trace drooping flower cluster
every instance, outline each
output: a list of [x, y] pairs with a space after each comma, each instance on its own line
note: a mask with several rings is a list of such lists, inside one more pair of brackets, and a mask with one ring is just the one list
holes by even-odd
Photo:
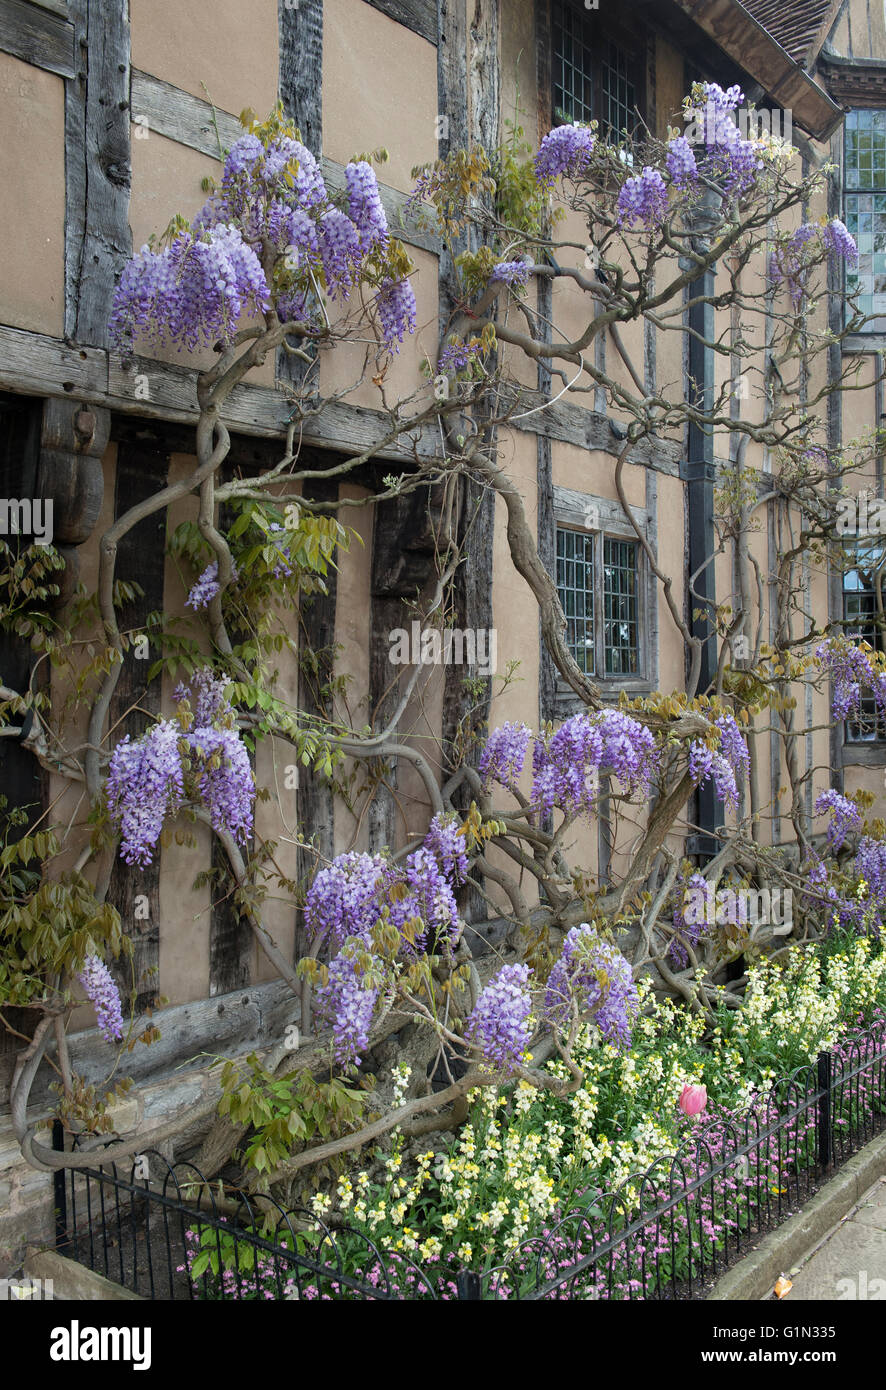
[[328, 937], [335, 949], [340, 949], [348, 937], [359, 937], [368, 944], [371, 932], [380, 915], [379, 887], [385, 870], [385, 861], [382, 856], [351, 852], [339, 856], [326, 868], [319, 871], [306, 895], [305, 908], [305, 925], [310, 941]]
[[82, 970], [77, 975], [77, 979], [94, 1008], [99, 1028], [108, 1042], [119, 1041], [123, 1036], [123, 1015], [120, 994], [107, 966], [98, 956], [91, 955], [86, 957]]
[[686, 881], [681, 873], [676, 882], [673, 916], [674, 934], [668, 948], [668, 955], [680, 969], [685, 969], [689, 963], [687, 944], [694, 949], [708, 925], [707, 913], [690, 909], [700, 894], [707, 903], [708, 885], [703, 873], [695, 872]]
[[831, 817], [826, 834], [829, 845], [834, 852], [840, 849], [851, 832], [860, 828], [862, 821], [861, 812], [857, 804], [834, 790], [827, 790], [818, 795], [815, 802], [815, 812], [819, 815], [830, 813]]
[[[186, 605], [197, 611], [207, 607], [220, 591], [218, 577], [218, 561], [213, 561], [204, 569], [191, 589], [186, 600]], [[238, 574], [236, 565], [232, 565], [232, 580], [236, 581]]]
[[234, 225], [214, 226], [203, 236], [181, 232], [169, 246], [155, 253], [147, 245], [126, 264], [116, 290], [109, 327], [111, 341], [129, 350], [136, 336], [143, 333], [160, 343], [172, 343], [190, 349], [229, 339], [243, 313], [264, 311], [269, 305], [269, 288], [259, 258]]
[[842, 639], [831, 638], [822, 643], [817, 649], [815, 655], [828, 671], [833, 682], [832, 713], [835, 719], [842, 720], [859, 711], [863, 689], [871, 690], [879, 709], [886, 710], [886, 690], [881, 676], [876, 676], [867, 654], [859, 647]]
[[697, 182], [698, 174], [696, 159], [691, 145], [685, 136], [677, 136], [669, 142], [666, 160], [666, 166], [673, 182], [678, 188], [682, 189], [693, 186]]
[[704, 148], [703, 169], [706, 176], [718, 185], [726, 196], [741, 197], [752, 188], [763, 166], [761, 142], [743, 138], [733, 114], [743, 103], [745, 97], [737, 84], [725, 90], [714, 82], [695, 85], [686, 108], [686, 115], [702, 128], [698, 146]]
[[[238, 139], [226, 156], [219, 188], [211, 195], [190, 227], [179, 230], [170, 245], [157, 253], [146, 247], [126, 265], [116, 292], [110, 324], [112, 342], [129, 351], [140, 333], [187, 348], [229, 341], [243, 313], [265, 314], [274, 305], [282, 322], [315, 322], [319, 276], [332, 299], [346, 298], [366, 267], [367, 258], [384, 253], [389, 243], [388, 227], [375, 174], [366, 160], [350, 163], [344, 169], [348, 214], [331, 202], [316, 159], [301, 142], [284, 134], [264, 142], [251, 132]], [[375, 295], [387, 352], [415, 327], [414, 296], [406, 278], [383, 278]], [[273, 270], [264, 268], [269, 248], [276, 254]]]
[[439, 812], [433, 819], [424, 840], [424, 848], [435, 857], [442, 871], [453, 884], [458, 885], [466, 881], [468, 873], [468, 861], [465, 836], [460, 830], [455, 818]]
[[507, 283], [513, 288], [522, 290], [526, 286], [528, 275], [533, 263], [529, 258], [510, 261], [502, 261], [495, 265], [490, 276], [490, 281]]
[[808, 294], [810, 273], [823, 248], [832, 258], [854, 265], [858, 260], [857, 246], [849, 231], [838, 218], [826, 223], [803, 223], [789, 236], [781, 240], [770, 255], [769, 273], [772, 284], [785, 286], [796, 309]]
[[688, 765], [690, 774], [696, 786], [700, 786], [713, 777], [717, 797], [727, 805], [737, 808], [739, 801], [739, 785], [749, 776], [750, 758], [746, 742], [734, 718], [730, 715], [723, 715], [714, 720], [720, 735], [719, 748], [714, 749], [704, 742], [695, 739], [690, 743]]
[[315, 999], [318, 1018], [332, 1027], [335, 1056], [339, 1065], [346, 1066], [358, 1062], [368, 1047], [370, 1030], [380, 989], [369, 972], [363, 969], [359, 957], [365, 950], [364, 942], [358, 940], [347, 942], [328, 967], [328, 981], [317, 988]]
[[175, 692], [177, 701], [188, 700], [188, 715], [179, 719], [158, 721], [135, 743], [128, 734], [113, 750], [105, 789], [110, 817], [121, 833], [121, 855], [126, 863], [143, 867], [151, 862], [167, 815], [174, 814], [184, 802], [186, 791], [208, 808], [213, 827], [245, 844], [252, 830], [255, 787], [248, 753], [237, 732], [235, 715], [224, 695], [224, 685], [206, 668], [194, 677], [190, 688], [181, 686]]
[[179, 744], [182, 733], [181, 726], [174, 720], [158, 721], [142, 738], [134, 742], [128, 734], [117, 744], [111, 757], [106, 785], [109, 812], [121, 835], [121, 856], [127, 864], [144, 867], [151, 862], [167, 815], [176, 813], [184, 798], [184, 775]]
[[596, 720], [603, 736], [602, 769], [613, 771], [627, 791], [640, 790], [648, 796], [654, 777], [657, 754], [654, 736], [646, 726], [621, 710], [604, 710]]
[[382, 328], [383, 349], [389, 352], [399, 352], [399, 345], [407, 333], [415, 333], [417, 309], [414, 291], [408, 276], [397, 279], [386, 278], [382, 284], [375, 299]]
[[534, 773], [532, 800], [540, 802], [545, 813], [550, 814], [556, 805], [568, 816], [592, 813], [596, 806], [599, 793], [599, 771], [603, 756], [603, 734], [597, 722], [586, 714], [578, 714], [565, 721], [546, 743], [538, 737], [535, 742], [533, 763]]
[[[440, 953], [455, 946], [461, 931], [457, 906], [450, 881], [432, 850], [422, 847], [407, 856], [403, 873], [396, 872], [387, 876], [390, 921], [403, 935], [405, 948], [410, 954]], [[397, 884], [399, 895], [391, 897], [389, 888]]]
[[593, 1014], [593, 1021], [603, 1037], [615, 1046], [630, 1047], [632, 1027], [639, 1009], [639, 997], [630, 964], [616, 947], [602, 938], [591, 924], [584, 923], [569, 930], [562, 951], [549, 976], [545, 997], [544, 1012], [549, 1021], [559, 1028], [566, 1026], [575, 1006], [580, 1017]]
[[347, 164], [345, 171], [345, 179], [348, 196], [349, 216], [359, 230], [361, 248], [365, 254], [377, 245], [386, 243], [388, 239], [388, 225], [374, 171], [365, 160]]
[[477, 361], [484, 351], [482, 343], [477, 340], [469, 344], [461, 342], [447, 344], [439, 354], [436, 370], [438, 374], [457, 374], [467, 370]]
[[661, 173], [650, 166], [645, 166], [640, 174], [627, 179], [620, 190], [617, 203], [617, 217], [620, 224], [631, 227], [640, 222], [644, 227], [651, 229], [664, 220], [668, 210], [668, 190]]
[[584, 171], [593, 152], [595, 137], [590, 129], [577, 125], [563, 125], [554, 128], [543, 139], [534, 161], [537, 182], [541, 185], [551, 186], [558, 177], [578, 178]]
[[493, 780], [510, 789], [515, 787], [522, 773], [531, 734], [528, 725], [508, 721], [490, 732], [480, 756], [478, 770], [485, 787]]
[[510, 964], [502, 967], [481, 992], [465, 1026], [465, 1038], [480, 1050], [484, 1059], [492, 1066], [507, 1075], [511, 1074], [521, 1062], [531, 1037], [530, 1019], [532, 1003], [528, 987], [530, 968], [524, 964]]

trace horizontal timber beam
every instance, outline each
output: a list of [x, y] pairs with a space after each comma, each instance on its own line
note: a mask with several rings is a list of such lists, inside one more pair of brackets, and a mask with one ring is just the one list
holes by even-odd
[[[224, 147], [229, 147], [243, 132], [238, 119], [229, 113], [217, 110], [209, 103], [146, 73], [133, 69], [131, 76], [131, 103], [133, 120], [153, 132], [212, 157], [219, 156], [219, 139]], [[380, 194], [392, 232], [404, 242], [434, 254], [440, 254], [441, 242], [438, 236], [418, 226], [406, 210], [408, 195], [381, 183]], [[320, 163], [327, 186], [335, 192], [344, 188], [344, 165], [323, 156]]]
[[74, 24], [54, 11], [22, 0], [0, 0], [0, 49], [30, 64], [67, 78], [74, 77], [75, 71]]

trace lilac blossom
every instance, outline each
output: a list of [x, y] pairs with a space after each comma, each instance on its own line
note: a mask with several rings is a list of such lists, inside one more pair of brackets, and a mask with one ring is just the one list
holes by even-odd
[[834, 790], [825, 790], [816, 798], [814, 810], [817, 815], [830, 813], [831, 819], [826, 833], [828, 844], [835, 853], [845, 842], [850, 832], [861, 828], [862, 817], [859, 807], [852, 801]]
[[318, 872], [306, 896], [305, 907], [305, 926], [311, 942], [328, 936], [336, 949], [340, 949], [348, 937], [359, 937], [368, 944], [372, 929], [381, 915], [379, 888], [385, 869], [385, 860], [379, 855], [351, 852], [339, 856], [326, 868]]
[[100, 1031], [108, 1042], [120, 1041], [123, 1036], [123, 1013], [119, 991], [106, 964], [96, 955], [88, 955], [81, 970], [77, 975], [77, 979], [93, 1006]]
[[578, 125], [563, 125], [554, 128], [545, 136], [535, 157], [535, 171], [537, 183], [551, 186], [558, 177], [578, 178], [585, 171], [594, 148], [595, 138], [592, 130]]
[[617, 204], [618, 223], [630, 227], [639, 221], [647, 230], [664, 221], [668, 210], [668, 190], [661, 173], [650, 166], [645, 166], [640, 174], [626, 180], [619, 193]]
[[666, 162], [667, 168], [673, 182], [679, 189], [695, 186], [698, 179], [698, 173], [696, 159], [692, 147], [685, 136], [679, 136], [669, 141]]
[[456, 818], [439, 812], [433, 819], [423, 842], [424, 848], [435, 857], [440, 868], [453, 885], [464, 884], [468, 874], [468, 858], [466, 850], [466, 839], [459, 826]]
[[386, 278], [382, 283], [376, 295], [376, 305], [381, 325], [383, 350], [390, 352], [399, 352], [399, 345], [407, 333], [415, 333], [417, 309], [414, 291], [410, 279], [404, 276], [398, 279]]
[[106, 786], [109, 813], [121, 835], [121, 856], [127, 864], [144, 867], [151, 862], [166, 816], [177, 811], [184, 797], [184, 775], [179, 744], [183, 730], [176, 720], [161, 720], [135, 743], [128, 734], [116, 746], [111, 756]]
[[347, 164], [345, 171], [345, 180], [348, 197], [348, 208], [351, 219], [359, 231], [361, 248], [365, 254], [378, 245], [386, 245], [388, 238], [388, 225], [381, 199], [375, 173], [365, 160]]
[[[387, 874], [385, 899], [388, 905], [390, 921], [403, 935], [405, 948], [408, 954], [431, 953], [438, 954], [455, 946], [461, 931], [457, 906], [450, 881], [441, 867], [434, 852], [423, 847], [407, 856], [403, 873], [394, 871]], [[389, 893], [394, 884], [398, 889], [396, 896]]]
[[157, 253], [145, 246], [125, 266], [115, 292], [109, 327], [111, 342], [130, 351], [135, 337], [141, 333], [151, 335], [157, 342], [170, 342], [187, 349], [229, 341], [243, 312], [262, 313], [269, 306], [269, 292], [265, 275], [255, 250], [245, 242], [238, 226], [218, 225], [204, 235], [180, 232], [169, 246]]
[[362, 967], [358, 958], [366, 948], [362, 940], [348, 940], [329, 965], [327, 983], [319, 986], [315, 994], [315, 1005], [318, 1019], [332, 1026], [336, 1061], [342, 1066], [358, 1063], [369, 1044], [369, 1035], [380, 987]]
[[526, 257], [512, 261], [501, 261], [494, 266], [490, 276], [490, 282], [497, 283], [501, 282], [506, 283], [515, 289], [523, 289], [526, 285], [529, 273], [534, 262]]
[[604, 1038], [615, 1046], [630, 1047], [632, 1025], [639, 1009], [639, 997], [630, 964], [616, 947], [601, 937], [592, 925], [585, 923], [570, 929], [564, 941], [562, 951], [549, 976], [544, 1005], [545, 1015], [554, 1026], [562, 1028], [568, 1025], [574, 1005], [581, 1017], [593, 1012], [595, 1024]]
[[510, 964], [502, 967], [481, 992], [465, 1026], [465, 1038], [479, 1049], [485, 1061], [508, 1076], [521, 1064], [531, 1036], [530, 1018], [532, 1005], [528, 984], [531, 968], [524, 964]]
[[511, 790], [515, 788], [522, 773], [531, 733], [527, 725], [508, 721], [490, 732], [479, 759], [478, 771], [484, 786], [488, 788], [490, 782], [494, 780]]

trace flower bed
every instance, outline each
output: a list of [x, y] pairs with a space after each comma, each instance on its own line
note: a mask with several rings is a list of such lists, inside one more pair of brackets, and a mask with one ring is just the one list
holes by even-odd
[[[312, 1275], [272, 1254], [244, 1267], [242, 1253], [213, 1261], [204, 1255], [218, 1243], [213, 1232], [192, 1235], [188, 1261], [197, 1296], [348, 1298], [374, 1290], [387, 1297], [455, 1297], [459, 1270], [481, 1273], [490, 1297], [620, 1298], [678, 1295], [733, 1252], [739, 1237], [772, 1224], [808, 1193], [816, 1172], [819, 1106], [816, 1060], [825, 1051], [833, 1058], [830, 1129], [841, 1155], [859, 1130], [867, 1132], [886, 1111], [886, 955], [876, 942], [836, 937], [825, 947], [796, 947], [784, 965], [762, 962], [751, 970], [748, 990], [739, 1010], [720, 1004], [713, 1029], [701, 1014], [640, 989], [643, 1009], [628, 1050], [606, 1043], [588, 1026], [573, 1054], [585, 1077], [579, 1089], [562, 1098], [519, 1081], [475, 1094], [467, 1123], [442, 1145], [411, 1154], [399, 1134], [380, 1158], [382, 1180], [363, 1169], [340, 1176], [335, 1189], [312, 1198], [315, 1227], [286, 1237], [289, 1250], [316, 1267]], [[331, 1265], [358, 1285], [353, 1290], [336, 1280]], [[863, 1029], [863, 1058], [852, 1033]], [[545, 1288], [570, 1270], [566, 1284]], [[556, 1060], [548, 1068], [555, 1075], [566, 1069]]]

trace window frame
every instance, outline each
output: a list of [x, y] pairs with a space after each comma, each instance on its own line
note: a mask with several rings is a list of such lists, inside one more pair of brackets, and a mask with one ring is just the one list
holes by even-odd
[[[617, 698], [622, 691], [634, 695], [650, 693], [655, 687], [658, 677], [657, 629], [654, 621], [656, 600], [655, 583], [644, 548], [618, 502], [554, 485], [553, 490], [553, 577], [560, 597], [557, 573], [557, 532], [563, 529], [594, 537], [593, 618], [594, 672], [587, 672], [604, 697]], [[604, 547], [605, 539], [631, 542], [635, 545], [636, 571], [637, 673], [611, 674], [605, 671]], [[554, 693], [555, 713], [566, 713], [562, 707], [576, 701], [574, 692], [557, 672]], [[631, 506], [631, 511], [647, 542], [654, 545], [648, 514], [644, 508]]]
[[[860, 536], [843, 542], [843, 564], [840, 575], [841, 615], [843, 633], [851, 639], [854, 635], [867, 642], [876, 651], [886, 650], [886, 634], [873, 623], [862, 622], [859, 614], [851, 618], [847, 616], [847, 598], [862, 593], [870, 593], [875, 603], [873, 590], [848, 589], [846, 582], [848, 576], [861, 568], [856, 562], [859, 546], [877, 547], [882, 552], [879, 567], [886, 571], [886, 543], [871, 536]], [[862, 714], [863, 720], [873, 720], [873, 735], [869, 737], [860, 737], [852, 731], [861, 727], [861, 721], [850, 717], [843, 721], [843, 743], [854, 751], [860, 749], [876, 749], [886, 754], [886, 716], [878, 714], [871, 696], [869, 703], [874, 706], [872, 712]], [[883, 573], [882, 586], [886, 590], [886, 572]]]
[[[550, 55], [549, 92], [551, 126], [596, 120], [602, 135], [610, 128], [604, 118], [604, 96], [603, 85], [604, 45], [614, 44], [626, 60], [626, 79], [633, 87], [639, 120], [643, 120], [647, 114], [646, 71], [646, 39], [601, 15], [599, 10], [589, 10], [578, 0], [550, 0]], [[555, 37], [560, 12], [569, 13], [581, 28], [583, 46], [593, 57], [589, 72], [583, 72], [584, 82], [590, 82], [592, 116], [565, 113], [559, 115], [555, 96], [557, 83], [556, 78], [559, 65]], [[613, 134], [623, 138], [621, 128]]]
[[[847, 110], [843, 130], [842, 153], [842, 182], [841, 199], [843, 219], [859, 244], [859, 264], [856, 271], [843, 268], [843, 289], [848, 295], [851, 281], [856, 279], [859, 311], [875, 316], [858, 331], [861, 337], [886, 334], [886, 106], [856, 106]], [[861, 183], [860, 159], [856, 158], [855, 167], [859, 169], [859, 180], [853, 187], [849, 186], [849, 171], [848, 152], [851, 134], [858, 130], [857, 117], [870, 114], [872, 131], [874, 118], [880, 116], [883, 138], [881, 169], [882, 181], [878, 188], [876, 181], [876, 163], [874, 145], [871, 140], [871, 172], [868, 182]], [[857, 277], [869, 273], [872, 279], [869, 311], [862, 306], [863, 288]], [[882, 249], [877, 252], [873, 220], [878, 211], [883, 218], [884, 235]], [[862, 243], [861, 220], [866, 214], [872, 218], [870, 252]], [[849, 212], [849, 198], [871, 198], [870, 213], [858, 204], [856, 213]], [[875, 288], [877, 276], [883, 277], [883, 291], [877, 295]], [[877, 272], [873, 261], [879, 256], [883, 257], [881, 269]], [[878, 297], [881, 301], [881, 311], [875, 310], [874, 301]], [[865, 259], [869, 254], [871, 258], [870, 270], [864, 267]], [[875, 199], [882, 199], [881, 208], [876, 207]]]

